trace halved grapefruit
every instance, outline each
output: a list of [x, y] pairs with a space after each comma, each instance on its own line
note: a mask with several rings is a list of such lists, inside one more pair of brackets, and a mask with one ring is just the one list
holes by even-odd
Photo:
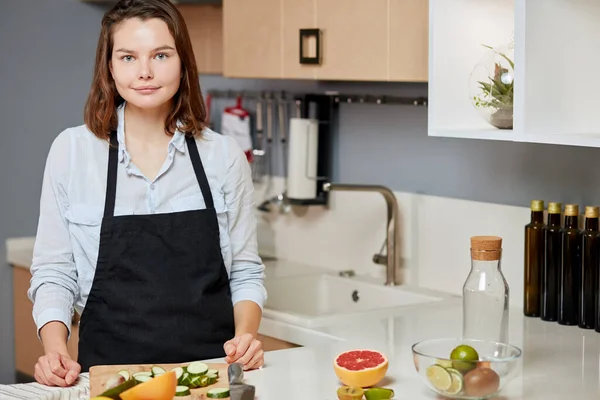
[[121, 393], [119, 397], [123, 400], [171, 400], [175, 397], [177, 382], [176, 374], [174, 371], [170, 371], [139, 384]]
[[357, 349], [348, 351], [339, 354], [334, 361], [334, 369], [337, 376], [342, 383], [349, 386], [364, 388], [373, 386], [380, 382], [384, 377], [388, 368], [388, 360], [386, 356], [378, 351], [365, 349]]

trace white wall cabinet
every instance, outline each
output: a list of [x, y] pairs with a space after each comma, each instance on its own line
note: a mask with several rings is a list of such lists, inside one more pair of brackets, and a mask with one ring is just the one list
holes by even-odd
[[[428, 124], [429, 136], [465, 138], [600, 147], [600, 76], [597, 71], [600, 62], [600, 18], [600, 0], [429, 0], [429, 111]], [[514, 121], [512, 129], [499, 129], [486, 122], [471, 103], [470, 74], [488, 50], [482, 44], [497, 46], [509, 43], [514, 31]]]

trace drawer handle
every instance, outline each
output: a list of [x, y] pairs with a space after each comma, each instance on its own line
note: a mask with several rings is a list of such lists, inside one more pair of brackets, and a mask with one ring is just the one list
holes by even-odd
[[[300, 33], [299, 37], [300, 43], [300, 52], [299, 56], [300, 60], [300, 64], [317, 64], [317, 65], [321, 63], [321, 33], [320, 29], [300, 29]], [[305, 44], [307, 48], [305, 48]]]

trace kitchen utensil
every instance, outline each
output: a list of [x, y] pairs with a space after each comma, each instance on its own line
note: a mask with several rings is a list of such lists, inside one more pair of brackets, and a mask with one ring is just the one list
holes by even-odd
[[[453, 338], [442, 338], [422, 341], [412, 345], [413, 360], [417, 372], [427, 387], [436, 393], [447, 398], [456, 399], [486, 399], [497, 395], [516, 374], [518, 362], [522, 352], [519, 348], [508, 344], [482, 340]], [[456, 351], [456, 355], [462, 353], [462, 359], [451, 359], [451, 355], [457, 346], [467, 345], [476, 351], [477, 361], [472, 358], [468, 350]]]
[[254, 400], [255, 392], [255, 386], [243, 383], [243, 371], [241, 363], [231, 363], [228, 368], [229, 383], [230, 397], [231, 400]]
[[278, 110], [279, 132], [280, 142], [281, 146], [280, 150], [282, 155], [282, 162], [284, 178], [284, 186], [283, 193], [278, 196], [280, 211], [285, 213], [290, 211], [290, 205], [287, 201], [287, 182], [288, 158], [287, 154], [288, 150], [287, 137], [286, 129], [289, 122], [287, 118], [287, 107], [288, 105], [286, 99], [282, 96], [278, 102]]
[[[189, 365], [189, 363], [181, 364], [135, 364], [113, 365], [100, 365], [91, 367], [89, 371], [90, 391], [90, 397], [97, 396], [104, 392], [106, 383], [108, 379], [119, 371], [124, 369], [129, 371], [131, 375], [138, 372], [151, 371], [152, 366], [159, 366], [168, 371], [176, 367], [183, 367]], [[227, 374], [228, 364], [224, 363], [206, 363], [209, 369], [218, 369], [218, 379], [216, 383], [208, 386], [192, 389], [190, 391], [194, 400], [202, 398], [206, 398], [207, 391], [214, 388], [229, 388]]]
[[242, 107], [242, 100], [241, 96], [237, 96], [235, 105], [224, 109], [221, 122], [221, 134], [233, 137], [245, 153], [248, 161], [251, 162], [253, 158], [252, 149], [252, 145], [250, 121], [250, 115], [248, 111]]
[[252, 168], [252, 176], [253, 182], [260, 182], [264, 174], [265, 153], [264, 149], [263, 126], [263, 99], [258, 99], [256, 103], [256, 139], [253, 152], [253, 158], [251, 166]]

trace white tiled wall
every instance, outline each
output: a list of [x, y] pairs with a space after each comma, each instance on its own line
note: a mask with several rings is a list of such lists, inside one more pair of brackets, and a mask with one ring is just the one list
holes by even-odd
[[[510, 304], [521, 308], [523, 295], [523, 243], [524, 225], [528, 223], [530, 213], [528, 208], [470, 201], [408, 193], [396, 193], [399, 202], [401, 221], [401, 250], [405, 263], [405, 282], [434, 289], [460, 294], [463, 283], [470, 270], [469, 240], [472, 235], [497, 235], [503, 238], [502, 268], [511, 290], [510, 295]], [[278, 258], [336, 270], [354, 269], [358, 274], [367, 274], [378, 277], [384, 282], [386, 268], [371, 261], [373, 254], [380, 251], [385, 239], [386, 211], [384, 199], [377, 193], [331, 192], [329, 207], [314, 206], [302, 208], [295, 207], [292, 212], [286, 214], [257, 212], [259, 244], [262, 255], [274, 255]], [[266, 184], [256, 184], [256, 201], [259, 205], [266, 197], [265, 190]], [[274, 178], [271, 185], [271, 193], [278, 193], [284, 184], [282, 179]]]

